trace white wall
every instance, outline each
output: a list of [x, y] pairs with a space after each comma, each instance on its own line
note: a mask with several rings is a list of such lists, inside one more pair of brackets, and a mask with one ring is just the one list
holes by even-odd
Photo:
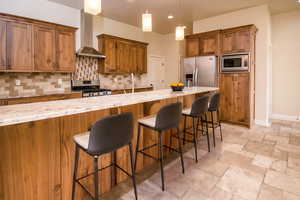
[[300, 58], [299, 60], [300, 44], [299, 40], [300, 32], [300, 14], [299, 10], [297, 11], [289, 12], [277, 15], [272, 16], [272, 27], [273, 57], [272, 61], [273, 65], [273, 117], [276, 118], [296, 120], [300, 113], [300, 89], [299, 91], [300, 81], [299, 77], [300, 75]]
[[271, 26], [270, 13], [267, 5], [261, 5], [263, 6], [254, 7], [233, 12], [197, 21], [194, 21], [193, 32], [196, 33], [204, 32], [219, 29], [223, 29], [240, 26], [244, 25], [255, 24], [258, 29], [256, 41], [256, 82], [255, 115], [255, 119], [257, 124], [265, 125], [269, 125], [269, 120], [271, 111], [270, 109], [272, 101], [271, 96], [272, 91], [271, 82], [271, 65], [270, 61], [271, 51]]
[[[0, 12], [5, 13], [36, 19], [60, 24], [67, 25], [79, 28], [80, 26], [80, 10], [69, 7], [46, 0], [1, 0], [0, 7]], [[76, 47], [79, 48], [80, 46], [80, 33], [79, 29], [76, 33]]]

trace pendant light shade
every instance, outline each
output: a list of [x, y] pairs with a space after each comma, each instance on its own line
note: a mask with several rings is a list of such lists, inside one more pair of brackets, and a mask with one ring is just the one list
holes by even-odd
[[142, 24], [143, 28], [142, 26], [144, 32], [151, 32], [152, 30], [152, 14], [148, 13], [148, 11], [145, 11], [147, 12], [143, 14], [142, 17], [142, 22], [143, 26]]
[[101, 0], [84, 0], [84, 12], [87, 13], [94, 15], [97, 15], [101, 13]]
[[184, 40], [185, 33], [184, 30], [186, 27], [184, 26], [177, 26], [176, 29], [175, 37], [176, 36], [175, 38], [177, 41]]

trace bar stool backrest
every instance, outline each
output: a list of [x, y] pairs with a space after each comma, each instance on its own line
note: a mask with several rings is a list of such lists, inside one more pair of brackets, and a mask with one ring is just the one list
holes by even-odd
[[219, 109], [220, 103], [220, 93], [217, 93], [213, 94], [210, 101], [209, 108], [208, 110], [211, 111], [217, 111]]
[[181, 118], [182, 107], [182, 103], [180, 102], [176, 102], [178, 103], [175, 103], [167, 105], [160, 109], [158, 113], [156, 118], [155, 129], [159, 131], [167, 130], [172, 128], [176, 128], [179, 126]]
[[90, 134], [88, 147], [87, 151], [94, 155], [99, 155], [111, 152], [116, 150], [130, 143], [132, 139], [133, 135], [133, 117], [132, 113], [123, 113], [125, 114], [115, 115], [103, 118], [97, 121], [92, 127]]
[[201, 116], [203, 114], [208, 111], [208, 107], [209, 97], [208, 95], [203, 95], [205, 96], [202, 96], [198, 98], [193, 102], [191, 111], [191, 115], [197, 117]]

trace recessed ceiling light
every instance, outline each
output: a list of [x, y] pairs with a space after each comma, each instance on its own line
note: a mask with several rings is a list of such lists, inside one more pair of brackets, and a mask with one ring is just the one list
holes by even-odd
[[172, 15], [168, 15], [168, 19], [173, 19], [175, 17]]
[[300, 3], [300, 0], [296, 0], [296, 2]]

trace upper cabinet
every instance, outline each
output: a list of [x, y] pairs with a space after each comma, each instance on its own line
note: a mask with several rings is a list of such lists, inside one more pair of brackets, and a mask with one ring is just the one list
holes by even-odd
[[104, 34], [98, 36], [99, 47], [99, 51], [107, 57], [103, 60], [105, 61], [100, 61], [99, 72], [105, 74], [119, 74], [138, 73], [142, 74], [147, 72], [147, 46], [148, 44], [136, 41], [121, 38]]
[[213, 55], [217, 55], [219, 53], [218, 48], [219, 50], [219, 43], [220, 31], [212, 31], [210, 32], [203, 33], [192, 35], [186, 36], [186, 57], [205, 56]]
[[33, 58], [32, 35], [32, 25], [27, 23], [19, 22], [8, 22], [6, 27], [7, 31], [6, 36], [6, 47], [7, 55], [6, 53], [7, 59], [7, 70], [14, 71], [28, 72], [33, 71]]
[[75, 34], [76, 28], [44, 22], [36, 20], [4, 14], [0, 14], [0, 71], [9, 72], [71, 72], [75, 71]]
[[222, 45], [221, 52], [224, 54], [241, 53], [246, 52], [250, 52], [251, 45], [251, 41], [253, 41], [252, 36], [256, 34], [256, 30], [255, 26], [251, 25], [247, 26], [223, 30], [221, 36], [222, 37], [221, 41]]
[[52, 72], [55, 70], [56, 62], [55, 38], [55, 27], [39, 25], [35, 25], [34, 28], [34, 47], [35, 51], [34, 56], [34, 61], [35, 69], [36, 71], [45, 72]]
[[56, 48], [57, 66], [56, 71], [63, 72], [71, 72], [75, 71], [75, 32], [68, 29], [62, 28], [58, 28], [56, 34]]

